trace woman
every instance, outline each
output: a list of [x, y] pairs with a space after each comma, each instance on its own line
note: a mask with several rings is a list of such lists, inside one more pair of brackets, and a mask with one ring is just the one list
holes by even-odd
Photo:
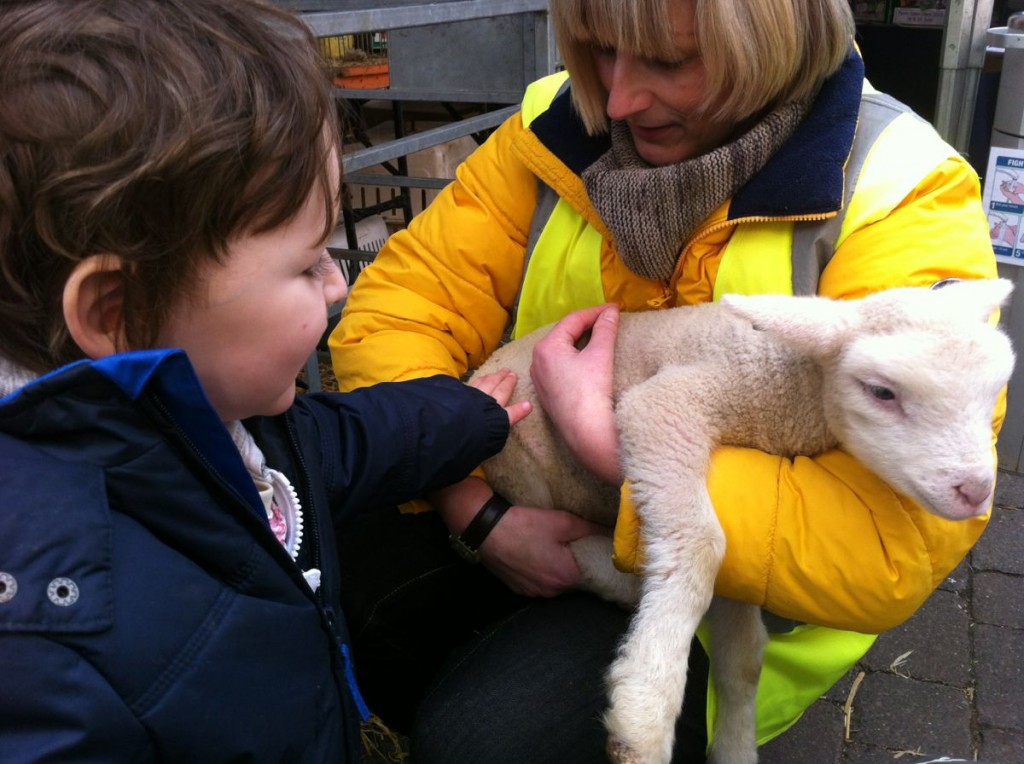
[[[551, 0], [552, 21], [568, 72], [543, 79], [528, 89], [521, 113], [512, 117], [460, 167], [457, 180], [406, 230], [395, 235], [354, 287], [330, 347], [343, 387], [440, 372], [457, 375], [476, 367], [508, 333], [516, 337], [578, 309], [610, 302], [629, 312], [711, 301], [726, 293], [775, 292], [853, 298], [896, 285], [930, 285], [947, 278], [994, 278], [995, 267], [975, 173], [925, 122], [865, 82], [847, 0]], [[747, 449], [722, 448], [714, 456], [708, 485], [729, 542], [716, 593], [763, 606], [774, 631], [759, 695], [758, 737], [761, 743], [784, 730], [869, 648], [874, 635], [907, 619], [972, 546], [988, 518], [954, 524], [933, 518], [841, 451], [791, 460]], [[548, 508], [512, 507], [483, 536], [477, 526], [471, 538], [485, 567], [520, 594], [549, 596], [572, 590], [579, 574], [565, 544], [596, 529]], [[562, 393], [544, 401], [559, 420], [572, 421], [571, 404], [606, 378], [551, 372], [579, 327], [573, 326], [534, 363], [537, 375], [551, 374]], [[433, 499], [437, 513], [457, 538], [492, 494], [481, 474]], [[626, 484], [616, 534], [617, 564], [629, 570], [635, 564], [637, 531]], [[488, 683], [500, 656], [473, 654], [476, 683]], [[540, 695], [542, 677], [516, 685], [521, 703]], [[445, 725], [428, 700], [417, 731]], [[677, 760], [704, 745], [695, 733], [677, 743]], [[561, 602], [586, 610], [576, 596], [530, 607], [555, 612]], [[566, 641], [580, 631], [578, 615], [564, 617]], [[529, 650], [526, 629], [508, 649]], [[531, 754], [543, 761], [548, 737]], [[517, 761], [512, 754], [472, 760]], [[464, 728], [485, 722], [463, 715]]]

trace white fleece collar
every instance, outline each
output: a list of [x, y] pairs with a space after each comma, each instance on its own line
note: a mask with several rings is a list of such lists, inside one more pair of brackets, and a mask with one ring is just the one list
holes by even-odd
[[[293, 559], [297, 559], [303, 539], [303, 511], [297, 494], [287, 477], [279, 471], [268, 466], [264, 456], [249, 432], [238, 419], [225, 424], [261, 497], [271, 529]], [[303, 576], [315, 592], [319, 585], [320, 571], [314, 568], [303, 572]]]

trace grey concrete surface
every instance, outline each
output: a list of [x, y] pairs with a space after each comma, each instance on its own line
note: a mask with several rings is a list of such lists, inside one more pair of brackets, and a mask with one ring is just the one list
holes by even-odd
[[864, 659], [825, 696], [817, 701], [793, 728], [760, 749], [760, 764], [908, 764], [941, 757], [998, 764], [1024, 764], [1024, 475], [1000, 471], [993, 518], [976, 547], [913, 617], [899, 627], [881, 635]]

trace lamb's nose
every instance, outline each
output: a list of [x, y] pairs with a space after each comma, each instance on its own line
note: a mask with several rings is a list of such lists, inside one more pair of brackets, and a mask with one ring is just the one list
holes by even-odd
[[983, 510], [987, 504], [994, 487], [994, 478], [988, 474], [983, 476], [974, 476], [966, 478], [961, 484], [956, 487], [958, 493], [971, 507], [979, 507]]

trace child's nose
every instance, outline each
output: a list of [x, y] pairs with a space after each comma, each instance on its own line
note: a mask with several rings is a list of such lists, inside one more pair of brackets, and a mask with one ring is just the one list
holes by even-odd
[[343, 274], [335, 259], [331, 258], [332, 266], [329, 273], [324, 279], [324, 296], [327, 306], [340, 302], [345, 299], [348, 292], [348, 287]]

